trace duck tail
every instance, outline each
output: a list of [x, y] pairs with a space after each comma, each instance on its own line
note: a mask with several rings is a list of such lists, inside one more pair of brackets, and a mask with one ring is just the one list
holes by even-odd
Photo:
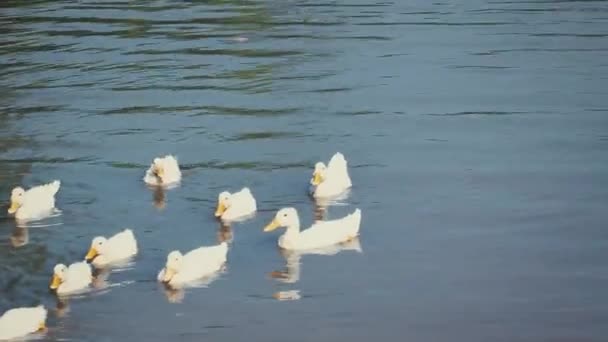
[[40, 304], [38, 306], [34, 307], [38, 313], [40, 317], [38, 318], [42, 321], [46, 321], [47, 316], [48, 312], [44, 305]]
[[53, 195], [57, 193], [59, 189], [61, 184], [60, 180], [55, 180], [49, 184], [48, 185], [51, 190]]
[[358, 232], [360, 227], [361, 219], [361, 211], [358, 207], [351, 215], [351, 219], [353, 223], [353, 227], [356, 227], [356, 231]]

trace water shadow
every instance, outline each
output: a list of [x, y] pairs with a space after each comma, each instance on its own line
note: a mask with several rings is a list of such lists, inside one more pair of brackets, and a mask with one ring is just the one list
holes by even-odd
[[[330, 256], [335, 255], [343, 251], [355, 251], [361, 253], [362, 250], [359, 238], [358, 237], [347, 242], [321, 248], [300, 251], [286, 250], [279, 247], [279, 251], [285, 262], [285, 268], [282, 270], [274, 271], [270, 273], [270, 277], [284, 284], [295, 284], [299, 282], [301, 278], [301, 258], [306, 255], [319, 255]], [[273, 298], [283, 301], [284, 300], [299, 300], [301, 297], [300, 290], [294, 289], [287, 290], [282, 290], [274, 293]]]
[[29, 240], [29, 230], [26, 225], [24, 227], [17, 225], [15, 225], [15, 227], [10, 237], [9, 236], [9, 240], [11, 244], [14, 248], [19, 248], [24, 246], [28, 244]]
[[220, 223], [219, 228], [217, 234], [217, 238], [219, 243], [225, 242], [229, 244], [229, 245], [232, 243], [234, 236], [230, 223], [226, 222], [224, 222], [220, 220]]
[[159, 285], [162, 289], [169, 303], [180, 303], [184, 300], [185, 296], [185, 290], [192, 288], [206, 288], [213, 282], [219, 278], [221, 274], [225, 272], [226, 266], [224, 265], [221, 269], [211, 274], [191, 282], [186, 283], [178, 286], [172, 286], [166, 283], [160, 282]]

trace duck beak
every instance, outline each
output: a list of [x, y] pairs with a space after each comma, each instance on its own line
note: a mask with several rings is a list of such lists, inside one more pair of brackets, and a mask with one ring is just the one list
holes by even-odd
[[157, 176], [157, 177], [162, 178], [164, 177], [164, 169], [162, 168], [157, 168], [156, 167], [155, 172]]
[[8, 210], [9, 215], [10, 214], [14, 214], [18, 210], [19, 206], [16, 202], [11, 202], [11, 204]]
[[176, 273], [173, 269], [167, 268], [165, 268], [165, 272], [162, 280], [163, 282], [168, 283], [172, 278], [175, 274]]
[[40, 323], [39, 322], [38, 331], [43, 332], [47, 330], [45, 329], [47, 329], [44, 321]]
[[218, 217], [219, 217], [226, 211], [226, 207], [223, 202], [224, 201], [220, 201], [218, 204], [217, 208], [215, 212], [215, 216]]
[[98, 251], [94, 248], [92, 246], [85, 257], [86, 262], [87, 261], [91, 261], [92, 260], [98, 255], [99, 255]]
[[265, 232], [270, 232], [280, 227], [281, 226], [279, 222], [275, 219], [274, 219], [262, 230]]
[[313, 179], [312, 184], [316, 186], [317, 186], [322, 182], [322, 178], [319, 172], [314, 172], [313, 175]]
[[52, 278], [52, 283], [51, 281], [50, 289], [55, 290], [59, 287], [61, 283], [61, 280], [55, 273]]

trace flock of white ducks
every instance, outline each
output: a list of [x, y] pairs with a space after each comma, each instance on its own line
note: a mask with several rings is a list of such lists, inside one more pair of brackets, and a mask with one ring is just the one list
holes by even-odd
[[[137, 242], [132, 230], [126, 229], [109, 238], [98, 236], [93, 239], [84, 260], [69, 265], [59, 264], [54, 267], [50, 288], [60, 295], [66, 295], [86, 291], [90, 286], [93, 280], [91, 264], [100, 270], [129, 260], [138, 253]], [[328, 221], [318, 221], [305, 230], [301, 230], [299, 217], [295, 208], [282, 208], [262, 231], [269, 232], [281, 227], [286, 228], [286, 232], [279, 237], [278, 246], [287, 251], [312, 250], [350, 241], [359, 235], [361, 212], [358, 208], [352, 213], [342, 218]], [[202, 246], [186, 253], [175, 250], [169, 253], [164, 266], [157, 275], [157, 280], [172, 288], [180, 288], [217, 272], [222, 269], [226, 261], [228, 246], [226, 241], [214, 246]], [[14, 215], [17, 220], [29, 221], [44, 218], [55, 211], [55, 195], [60, 187], [60, 181], [56, 180], [48, 184], [32, 187], [26, 191], [18, 186], [11, 191], [9, 213]], [[348, 172], [347, 161], [341, 153], [336, 153], [326, 166], [323, 162], [316, 163], [310, 183], [311, 195], [317, 199], [338, 198], [348, 192], [352, 185]], [[47, 310], [42, 306], [10, 309], [0, 317], [0, 340], [18, 338], [45, 329]], [[219, 194], [215, 216], [224, 221], [237, 221], [244, 220], [254, 215], [257, 209], [256, 201], [249, 188], [244, 188], [237, 192], [231, 193], [226, 191]], [[177, 159], [173, 156], [169, 155], [153, 160], [143, 179], [150, 186], [168, 187], [178, 185], [182, 177]]]

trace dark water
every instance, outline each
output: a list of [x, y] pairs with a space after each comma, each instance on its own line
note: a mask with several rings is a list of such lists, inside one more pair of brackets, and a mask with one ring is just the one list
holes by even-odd
[[[51, 308], [47, 340], [98, 341], [233, 341], [249, 339], [267, 341], [605, 341], [608, 337], [608, 212], [608, 3], [604, 1], [385, 1], [363, 0], [325, 1], [21, 1], [11, 0], [0, 3], [0, 191], [7, 201], [12, 186], [37, 184], [59, 178], [63, 182], [57, 201], [64, 214], [19, 230], [10, 218], [0, 218], [0, 311], [15, 306], [42, 303]], [[363, 213], [361, 252], [346, 250], [331, 256], [283, 256], [276, 247], [277, 235], [260, 232], [278, 207], [296, 206], [305, 226], [315, 218], [314, 205], [304, 192], [315, 161], [328, 159], [336, 151], [342, 151], [350, 162], [354, 191], [344, 205], [329, 207], [327, 217], [340, 217], [359, 207]], [[81, 260], [94, 235], [110, 235], [125, 227], [133, 227], [142, 251], [131, 268], [107, 275], [105, 288], [60, 305], [47, 290], [54, 263]], [[169, 250], [212, 244], [225, 237], [232, 239], [226, 272], [206, 287], [168, 294], [153, 281]], [[218, 192], [249, 185], [258, 199], [260, 213], [248, 222], [222, 229], [212, 216]], [[162, 194], [151, 192], [140, 180], [153, 156], [175, 152], [186, 170], [181, 187]], [[161, 211], [152, 204], [163, 196], [167, 206]]]

